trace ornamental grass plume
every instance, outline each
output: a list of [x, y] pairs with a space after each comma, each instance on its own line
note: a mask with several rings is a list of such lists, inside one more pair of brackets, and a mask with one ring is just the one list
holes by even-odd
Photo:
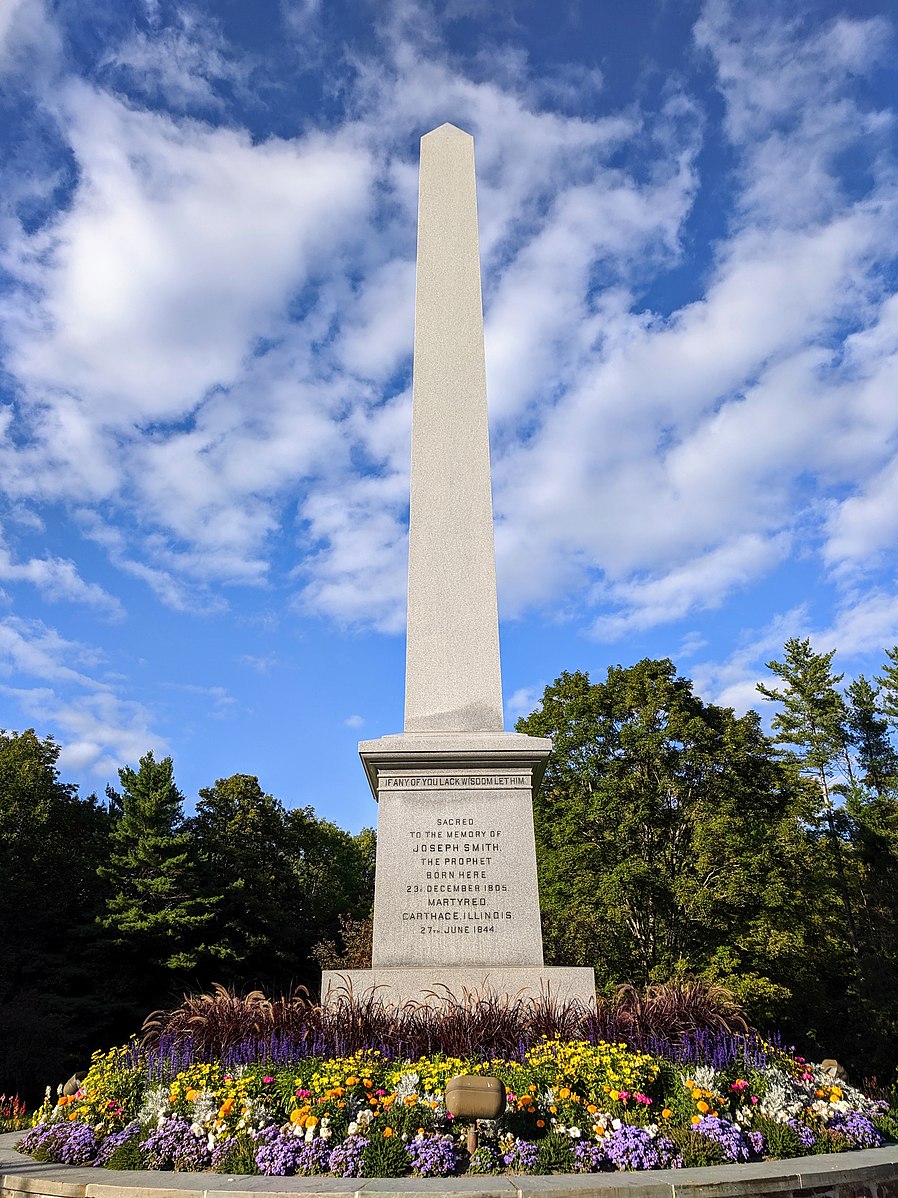
[[[385, 1004], [374, 990], [357, 997], [348, 981], [325, 1008], [311, 1002], [303, 988], [273, 1001], [257, 990], [243, 995], [217, 984], [211, 993], [185, 997], [177, 1008], [152, 1012], [143, 1025], [142, 1053], [151, 1060], [177, 1059], [179, 1069], [198, 1061], [218, 1059], [231, 1068], [265, 1058], [274, 1065], [309, 1056], [342, 1057], [363, 1049], [378, 1049], [390, 1059], [426, 1056], [436, 1053], [459, 1057], [519, 1059], [527, 1049], [545, 1039], [627, 1042], [633, 1047], [656, 1051], [661, 1045], [682, 1046], [693, 1036], [712, 1037], [690, 1048], [690, 1052], [744, 1053], [745, 1015], [728, 991], [696, 980], [652, 986], [642, 993], [631, 986], [621, 987], [613, 999], [599, 999], [596, 1009], [576, 1001], [561, 1001], [550, 995], [497, 995], [487, 990], [462, 990], [457, 996], [444, 986], [436, 987], [423, 1002], [410, 1001], [399, 1008]], [[741, 1047], [722, 1043], [738, 1039]]]

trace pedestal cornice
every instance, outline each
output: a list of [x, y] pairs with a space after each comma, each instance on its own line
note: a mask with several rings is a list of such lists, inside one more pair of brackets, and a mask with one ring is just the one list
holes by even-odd
[[533, 795], [538, 791], [552, 747], [551, 739], [534, 737], [525, 734], [495, 731], [477, 732], [446, 731], [442, 732], [408, 733], [394, 734], [359, 743], [359, 752], [374, 798], [378, 799], [378, 770], [385, 768], [403, 768], [422, 766], [438, 769], [470, 765], [476, 768], [492, 763], [504, 768], [523, 767], [532, 770]]

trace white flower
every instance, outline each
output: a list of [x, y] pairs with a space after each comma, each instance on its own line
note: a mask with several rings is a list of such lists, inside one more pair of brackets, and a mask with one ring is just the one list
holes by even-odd
[[194, 1136], [199, 1137], [204, 1136], [204, 1130], [202, 1126], [196, 1122], [195, 1122], [190, 1125], [190, 1130]]
[[623, 1124], [619, 1118], [614, 1118], [611, 1122], [612, 1130], [619, 1130]]
[[326, 1141], [332, 1137], [332, 1130], [327, 1126], [322, 1126], [320, 1130], [320, 1138]]
[[353, 1135], [357, 1133], [359, 1129], [359, 1122], [353, 1121], [348, 1124], [347, 1131], [348, 1135]]
[[578, 1139], [582, 1137], [582, 1132], [581, 1128], [577, 1127], [571, 1127], [567, 1129], [567, 1133], [570, 1137], [574, 1139]]
[[310, 1144], [314, 1138], [314, 1128], [308, 1128], [305, 1133], [305, 1141]]

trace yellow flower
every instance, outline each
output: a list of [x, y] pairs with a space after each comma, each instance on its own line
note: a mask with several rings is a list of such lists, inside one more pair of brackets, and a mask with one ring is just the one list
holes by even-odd
[[290, 1122], [302, 1125], [303, 1121], [305, 1117], [299, 1109], [295, 1109], [290, 1116]]
[[199, 1091], [193, 1088], [187, 1089], [186, 1098], [189, 1101], [195, 1101], [199, 1096]]
[[610, 1098], [614, 1101], [617, 1101], [619, 1097], [619, 1090], [611, 1090], [609, 1094]]

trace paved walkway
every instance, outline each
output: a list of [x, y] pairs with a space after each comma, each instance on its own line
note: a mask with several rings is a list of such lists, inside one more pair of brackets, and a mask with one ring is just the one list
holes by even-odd
[[789, 1198], [800, 1193], [801, 1198], [898, 1198], [898, 1145], [864, 1151], [752, 1164], [614, 1174], [491, 1177], [368, 1179], [247, 1176], [151, 1171], [116, 1172], [101, 1168], [41, 1164], [15, 1152], [13, 1146], [21, 1133], [0, 1134], [0, 1193], [3, 1198], [169, 1198], [232, 1198], [236, 1196], [301, 1195], [306, 1198], [356, 1194], [368, 1198], [410, 1198], [443, 1195], [464, 1198], [737, 1198]]

